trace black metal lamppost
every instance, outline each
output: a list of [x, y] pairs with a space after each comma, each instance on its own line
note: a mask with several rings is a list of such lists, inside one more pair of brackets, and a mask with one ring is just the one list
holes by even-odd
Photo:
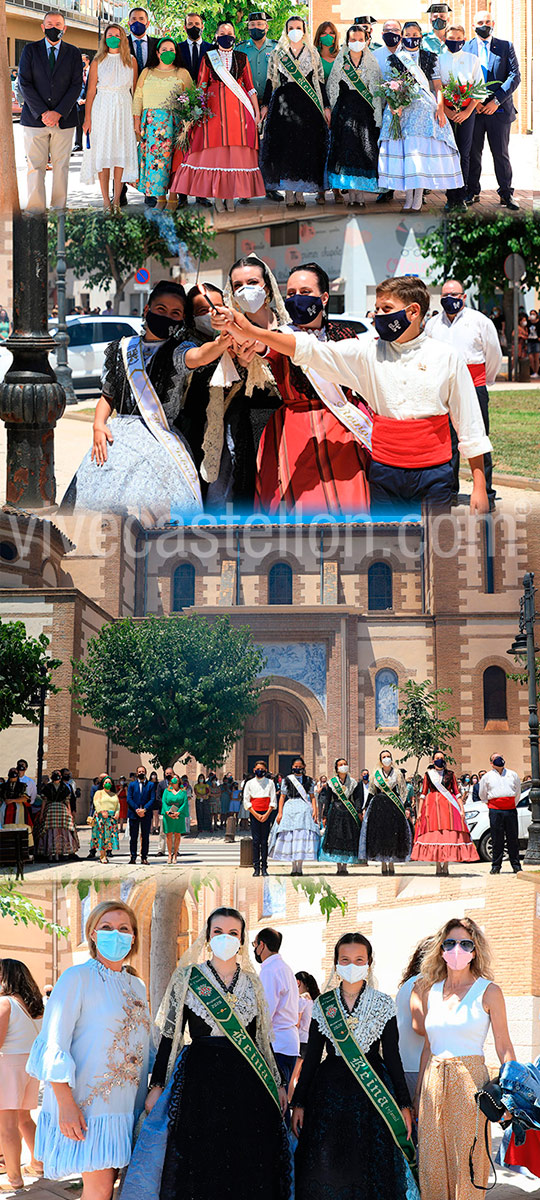
[[519, 631], [508, 653], [517, 660], [526, 661], [526, 671], [528, 687], [528, 697], [529, 717], [528, 721], [531, 763], [531, 785], [529, 799], [532, 811], [532, 820], [529, 830], [528, 846], [523, 860], [525, 865], [540, 865], [540, 782], [539, 727], [536, 670], [536, 652], [534, 633], [536, 615], [535, 602], [534, 573], [529, 571], [523, 578], [524, 593], [520, 600], [520, 610]]

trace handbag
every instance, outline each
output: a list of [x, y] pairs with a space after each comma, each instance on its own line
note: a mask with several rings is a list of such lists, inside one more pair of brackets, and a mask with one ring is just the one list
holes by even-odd
[[[496, 1167], [491, 1156], [488, 1134], [488, 1123], [502, 1122], [506, 1109], [502, 1099], [502, 1089], [498, 1078], [486, 1082], [475, 1094], [475, 1100], [477, 1113], [475, 1137], [469, 1153], [469, 1170], [471, 1182], [475, 1189], [486, 1192], [494, 1189], [497, 1183]], [[477, 1144], [480, 1113], [485, 1117], [484, 1135], [486, 1152], [491, 1167], [494, 1173], [494, 1182], [485, 1188], [475, 1183], [474, 1176], [473, 1156]]]
[[91, 827], [94, 825], [94, 821], [95, 819], [94, 817], [89, 815], [86, 819], [86, 824]]

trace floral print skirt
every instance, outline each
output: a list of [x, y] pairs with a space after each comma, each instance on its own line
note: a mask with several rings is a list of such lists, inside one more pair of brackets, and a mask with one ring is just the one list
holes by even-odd
[[172, 162], [179, 130], [179, 119], [177, 114], [164, 109], [146, 109], [143, 113], [141, 124], [142, 139], [138, 146], [139, 168], [138, 190], [149, 196], [158, 198], [167, 194], [170, 183]]
[[110, 813], [95, 813], [92, 829], [91, 844], [91, 849], [99, 850], [102, 853], [110, 853], [111, 851], [119, 849], [118, 826], [116, 817]]

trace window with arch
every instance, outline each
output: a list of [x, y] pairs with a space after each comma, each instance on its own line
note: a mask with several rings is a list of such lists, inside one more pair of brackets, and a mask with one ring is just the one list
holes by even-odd
[[384, 728], [397, 728], [399, 719], [398, 714], [398, 677], [396, 672], [389, 668], [383, 668], [376, 673], [375, 680], [375, 722], [377, 727]]
[[277, 562], [271, 567], [268, 577], [268, 604], [292, 604], [293, 580], [293, 576], [292, 569], [288, 563], [282, 562]]
[[381, 611], [392, 609], [393, 603], [393, 591], [392, 568], [385, 562], [375, 562], [368, 569], [368, 610], [373, 611]]
[[485, 726], [489, 721], [507, 721], [507, 682], [505, 670], [496, 664], [485, 669], [483, 676], [483, 690], [484, 722]]
[[185, 608], [193, 606], [195, 601], [195, 567], [190, 563], [183, 563], [176, 568], [173, 578], [173, 594], [172, 611], [180, 611]]

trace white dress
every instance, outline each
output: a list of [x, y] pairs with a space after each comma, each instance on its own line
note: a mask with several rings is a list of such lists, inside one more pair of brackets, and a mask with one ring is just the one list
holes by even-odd
[[[42, 1030], [32, 1046], [26, 1069], [29, 1074], [44, 1082], [43, 1104], [38, 1118], [35, 1151], [37, 1157], [44, 1162], [45, 1177], [55, 1179], [109, 1167], [122, 1168], [130, 1161], [134, 1123], [144, 1107], [148, 1076], [150, 1017], [143, 980], [124, 971], [113, 971], [93, 958], [84, 963], [68, 968], [57, 982], [46, 1005]], [[84, 1140], [76, 1141], [61, 1135], [58, 1123], [58, 1106], [52, 1086], [53, 1082], [68, 1082], [76, 1102], [81, 1108], [87, 1124]]]
[[119, 54], [109, 54], [98, 65], [97, 89], [91, 112], [90, 148], [87, 144], [87, 137], [83, 134], [83, 157], [80, 180], [84, 184], [94, 184], [100, 171], [107, 168], [123, 167], [122, 182], [137, 182], [139, 173], [137, 147], [133, 123], [132, 104], [133, 69], [123, 63]]

